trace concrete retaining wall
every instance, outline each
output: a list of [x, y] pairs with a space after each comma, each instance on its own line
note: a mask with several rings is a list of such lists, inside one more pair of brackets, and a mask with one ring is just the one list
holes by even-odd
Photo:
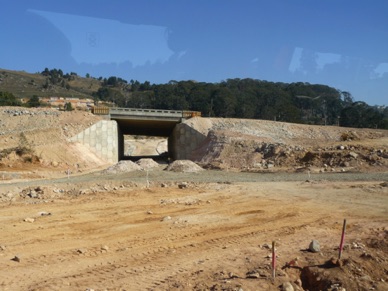
[[118, 162], [120, 149], [118, 137], [119, 135], [118, 129], [117, 122], [113, 120], [102, 120], [97, 123], [86, 129], [70, 139], [71, 142], [79, 142], [92, 148], [100, 157], [105, 159], [109, 162], [114, 163]]
[[[124, 143], [123, 136], [115, 120], [101, 120], [70, 139], [71, 142], [78, 142], [88, 146], [99, 156], [107, 161], [107, 162], [116, 163], [121, 159], [123, 159], [124, 151], [123, 147]], [[168, 149], [170, 158], [174, 160], [193, 159], [193, 151], [197, 149], [201, 144], [205, 140], [206, 136], [184, 123], [181, 123], [176, 125], [172, 133], [168, 139]]]
[[168, 139], [168, 149], [170, 157], [174, 160], [184, 160], [188, 159], [188, 160], [192, 159], [192, 155], [194, 150], [198, 148], [201, 143], [205, 140], [206, 136], [184, 123], [181, 123], [176, 125], [171, 135]]

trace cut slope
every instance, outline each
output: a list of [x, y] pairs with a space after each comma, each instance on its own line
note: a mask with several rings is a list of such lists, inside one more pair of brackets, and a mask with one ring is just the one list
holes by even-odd
[[205, 166], [223, 169], [234, 168], [240, 170], [256, 170], [297, 169], [306, 167], [317, 168], [322, 171], [332, 171], [348, 169], [357, 170], [369, 169], [378, 170], [387, 170], [388, 164], [388, 130], [357, 129], [328, 126], [315, 126], [260, 120], [221, 119], [194, 118], [185, 122], [191, 127], [207, 136], [205, 140], [193, 151], [191, 159]]
[[[101, 119], [101, 118], [90, 113], [82, 111], [65, 112], [47, 108], [34, 108], [29, 109], [17, 107], [0, 107], [0, 151], [5, 152], [24, 145], [21, 144], [26, 142], [36, 157], [34, 167], [37, 170], [43, 170], [47, 172], [42, 175], [51, 175], [60, 172], [70, 169], [72, 173], [80, 171], [89, 170], [106, 164], [106, 162], [95, 155], [82, 145], [69, 143], [67, 139], [80, 132]], [[22, 170], [31, 166], [25, 163], [25, 158], [14, 155], [12, 161], [5, 156], [0, 162], [0, 168], [4, 168], [10, 170]]]

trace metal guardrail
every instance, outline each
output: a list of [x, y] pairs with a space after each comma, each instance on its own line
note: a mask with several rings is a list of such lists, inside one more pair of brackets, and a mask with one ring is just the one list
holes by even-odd
[[122, 114], [129, 113], [129, 114], [138, 115], [151, 115], [164, 114], [175, 117], [182, 118], [186, 118], [186, 119], [194, 117], [199, 117], [201, 116], [201, 112], [195, 111], [187, 111], [173, 110], [151, 109], [126, 108], [120, 108], [100, 107], [97, 106], [92, 109], [92, 113], [96, 115]]
[[110, 110], [110, 114], [123, 114], [146, 115], [156, 115], [163, 114], [171, 116], [180, 117], [182, 117], [183, 113], [183, 111], [169, 110], [149, 109], [126, 108], [125, 108], [111, 108]]

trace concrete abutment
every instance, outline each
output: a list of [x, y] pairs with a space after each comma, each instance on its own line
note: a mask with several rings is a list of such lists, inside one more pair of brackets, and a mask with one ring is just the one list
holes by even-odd
[[117, 163], [119, 159], [119, 155], [121, 147], [119, 140], [119, 130], [116, 121], [110, 120], [101, 120], [78, 134], [70, 139], [71, 142], [78, 142], [84, 145], [88, 146], [100, 157], [111, 163]]
[[168, 139], [168, 149], [170, 157], [174, 160], [192, 160], [193, 155], [193, 151], [198, 148], [201, 143], [206, 139], [206, 136], [188, 125], [184, 123], [180, 123], [175, 126], [172, 133]]
[[[124, 136], [120, 128], [115, 120], [101, 120], [70, 139], [71, 142], [78, 142], [89, 147], [100, 157], [111, 163], [116, 163], [124, 158]], [[188, 125], [184, 123], [179, 123], [173, 128], [168, 140], [168, 147], [169, 157], [174, 160], [192, 159], [192, 152], [202, 143], [206, 136]]]

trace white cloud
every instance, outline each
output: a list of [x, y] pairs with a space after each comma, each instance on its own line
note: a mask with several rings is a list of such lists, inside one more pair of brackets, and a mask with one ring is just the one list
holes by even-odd
[[374, 71], [376, 78], [382, 78], [384, 73], [388, 73], [388, 63], [381, 63], [374, 69], [373, 73]]
[[257, 63], [259, 60], [257, 57], [253, 59], [252, 58], [251, 63]]

